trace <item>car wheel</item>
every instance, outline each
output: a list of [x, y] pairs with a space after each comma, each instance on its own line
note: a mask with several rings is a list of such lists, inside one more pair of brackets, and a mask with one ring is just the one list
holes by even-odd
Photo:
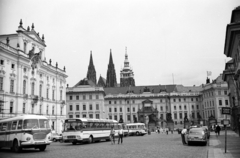
[[57, 141], [54, 137], [53, 140], [55, 143]]
[[16, 139], [13, 144], [13, 151], [19, 153], [17, 152], [21, 152], [21, 147], [18, 146], [18, 141]]

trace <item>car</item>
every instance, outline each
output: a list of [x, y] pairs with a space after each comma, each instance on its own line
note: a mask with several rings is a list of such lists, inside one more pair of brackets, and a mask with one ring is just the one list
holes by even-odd
[[62, 135], [60, 133], [60, 135], [56, 133], [52, 133], [51, 138], [52, 141], [55, 142], [59, 141], [59, 143], [62, 139]]
[[202, 126], [202, 127], [204, 130], [206, 134], [208, 139], [210, 138], [210, 132], [208, 128], [208, 126]]
[[186, 137], [186, 141], [188, 145], [190, 145], [194, 143], [204, 143], [202, 144], [207, 145], [208, 140], [207, 135], [205, 132], [205, 129], [200, 127], [198, 128], [191, 128], [187, 133], [185, 139]]

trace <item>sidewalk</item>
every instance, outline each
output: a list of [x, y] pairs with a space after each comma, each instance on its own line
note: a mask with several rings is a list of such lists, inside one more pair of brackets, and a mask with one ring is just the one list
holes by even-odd
[[208, 157], [209, 158], [240, 158], [240, 138], [236, 133], [231, 130], [228, 130], [227, 133], [227, 149], [225, 154], [225, 130], [222, 130], [220, 134], [221, 135], [217, 137], [215, 133], [216, 132], [211, 132], [211, 135], [209, 140]]

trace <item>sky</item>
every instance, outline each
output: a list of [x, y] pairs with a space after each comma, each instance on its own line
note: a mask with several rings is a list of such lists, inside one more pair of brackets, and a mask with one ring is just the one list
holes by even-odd
[[120, 81], [120, 70], [124, 67], [125, 51], [126, 46], [129, 61], [134, 73], [135, 83], [138, 86], [152, 85], [181, 84], [186, 86], [200, 85], [206, 83], [207, 71], [211, 71], [213, 75], [209, 76], [211, 80], [215, 79], [223, 72], [226, 62], [231, 60], [224, 55], [224, 45], [225, 41], [226, 27], [230, 22], [231, 14], [233, 9], [240, 5], [240, 0], [225, 0], [223, 1], [215, 0], [140, 0], [45, 0], [0, 0], [0, 34], [9, 34], [16, 33], [21, 18], [25, 29], [34, 23], [35, 31], [44, 35], [47, 47], [45, 53], [47, 61], [52, 60], [52, 64], [58, 63], [59, 68], [66, 67], [66, 72], [68, 76], [67, 83], [70, 87], [75, 85], [77, 82], [86, 77], [90, 56], [90, 52], [92, 51], [93, 60], [98, 79], [100, 75], [105, 78], [107, 71], [111, 48], [118, 84]]

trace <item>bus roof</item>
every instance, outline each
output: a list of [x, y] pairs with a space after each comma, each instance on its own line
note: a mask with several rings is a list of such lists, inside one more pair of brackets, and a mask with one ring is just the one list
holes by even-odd
[[114, 120], [104, 119], [100, 119], [86, 118], [67, 118], [69, 119], [65, 119], [65, 121], [68, 120], [78, 120], [84, 122], [103, 122], [114, 123], [118, 123], [118, 121]]
[[146, 125], [143, 123], [130, 123], [126, 124], [127, 126], [132, 125]]
[[49, 119], [47, 117], [40, 115], [31, 115], [25, 114], [27, 115], [20, 115], [13, 117], [0, 120], [0, 122], [4, 122], [16, 120], [31, 119]]

